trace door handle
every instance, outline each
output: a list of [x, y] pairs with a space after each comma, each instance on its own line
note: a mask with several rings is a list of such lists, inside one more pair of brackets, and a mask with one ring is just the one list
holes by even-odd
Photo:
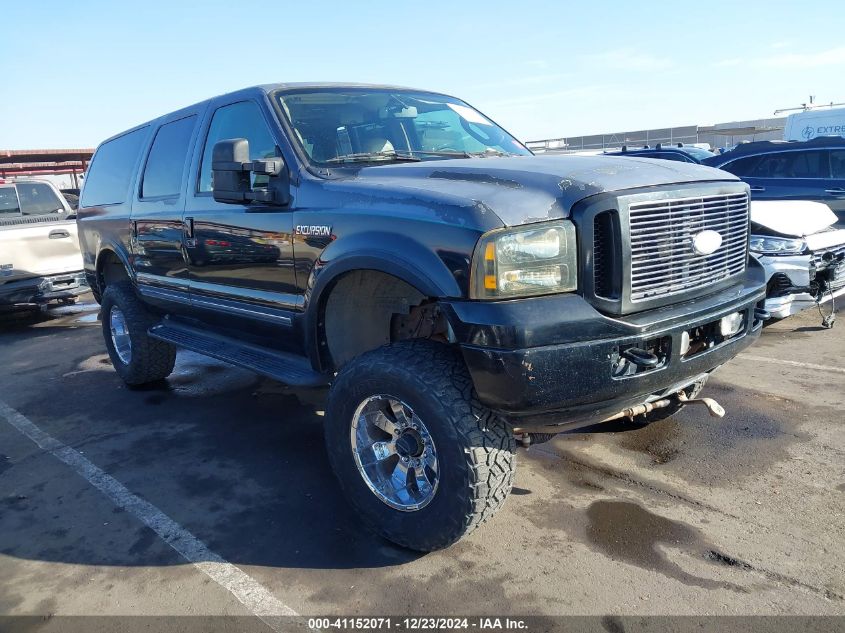
[[751, 192], [761, 192], [765, 191], [765, 187], [759, 186], [751, 186], [750, 189]]
[[196, 240], [194, 236], [194, 221], [193, 217], [185, 217], [183, 220], [183, 239], [184, 243], [187, 248], [196, 248]]
[[67, 231], [62, 229], [57, 229], [50, 231], [49, 236], [48, 234], [49, 239], [58, 239], [69, 238], [71, 234]]

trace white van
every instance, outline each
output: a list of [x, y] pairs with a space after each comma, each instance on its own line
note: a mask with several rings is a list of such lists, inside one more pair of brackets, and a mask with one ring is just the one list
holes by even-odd
[[820, 108], [792, 114], [788, 116], [784, 132], [784, 139], [794, 141], [807, 141], [822, 136], [845, 136], [845, 107], [841, 108]]

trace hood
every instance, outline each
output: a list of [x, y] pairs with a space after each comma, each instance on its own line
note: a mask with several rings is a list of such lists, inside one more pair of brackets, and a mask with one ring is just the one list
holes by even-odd
[[439, 160], [365, 167], [356, 171], [353, 177], [341, 181], [347, 186], [380, 190], [386, 193], [399, 191], [421, 197], [429, 195], [472, 203], [496, 214], [506, 226], [510, 226], [568, 217], [574, 204], [590, 196], [602, 193], [648, 187], [707, 181], [739, 181], [736, 177], [725, 172], [690, 163], [623, 157], [560, 155], [542, 156], [536, 156]]
[[751, 201], [751, 219], [752, 223], [774, 232], [787, 236], [804, 237], [825, 230], [837, 222], [837, 217], [827, 205], [819, 202], [794, 200], [796, 201]]

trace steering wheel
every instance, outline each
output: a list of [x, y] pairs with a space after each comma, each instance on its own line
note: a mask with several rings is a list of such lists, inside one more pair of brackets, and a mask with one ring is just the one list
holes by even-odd
[[464, 130], [473, 138], [488, 147], [497, 145], [504, 139], [504, 133], [500, 130], [493, 126], [483, 126], [490, 127], [491, 132], [487, 134], [483, 131], [481, 126], [478, 125], [461, 118], [460, 123]]

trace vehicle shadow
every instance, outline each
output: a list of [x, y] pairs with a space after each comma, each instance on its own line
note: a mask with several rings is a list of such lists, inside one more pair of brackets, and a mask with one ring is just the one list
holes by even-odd
[[[119, 381], [105, 354], [97, 322], [70, 331], [55, 321], [4, 335], [0, 358], [28, 348], [24, 363], [10, 380], [15, 407], [51, 436], [81, 452], [91, 462], [192, 533], [218, 555], [235, 564], [290, 568], [343, 569], [394, 566], [419, 558], [420, 554], [396, 546], [368, 531], [345, 501], [329, 466], [321, 431], [326, 390], [293, 390], [252, 373], [181, 350], [173, 374], [161, 384], [130, 390]], [[0, 471], [0, 553], [23, 559], [76, 564], [135, 566], [185, 564], [152, 531], [122, 509], [114, 507], [88, 483], [52, 456], [13, 458]], [[52, 348], [60, 335], [64, 357], [59, 363], [44, 350]], [[0, 422], [0, 440], [17, 432]]]

